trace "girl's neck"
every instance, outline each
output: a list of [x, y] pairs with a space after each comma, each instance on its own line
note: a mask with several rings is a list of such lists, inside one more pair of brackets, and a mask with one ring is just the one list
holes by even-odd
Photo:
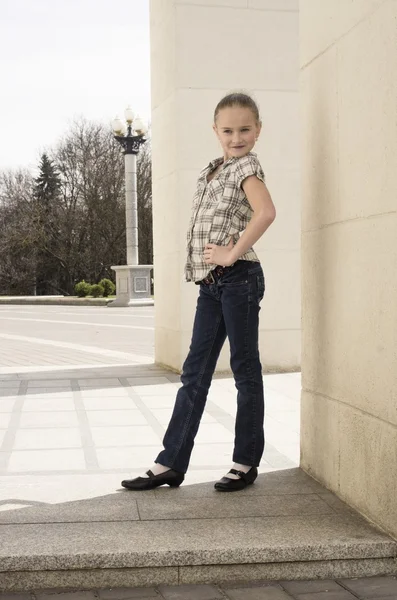
[[[231, 157], [225, 155], [223, 157], [223, 163], [224, 163], [229, 160], [236, 157], [229, 156]], [[253, 151], [251, 150], [246, 154], [248, 154]]]

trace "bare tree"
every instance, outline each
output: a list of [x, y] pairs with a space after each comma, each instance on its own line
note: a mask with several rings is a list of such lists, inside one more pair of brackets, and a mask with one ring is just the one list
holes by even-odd
[[102, 125], [80, 120], [74, 124], [71, 130], [59, 145], [54, 154], [61, 178], [61, 215], [62, 257], [64, 276], [63, 286], [71, 293], [76, 282], [84, 278], [93, 282], [105, 277], [112, 277], [111, 264], [119, 264], [124, 251], [123, 236], [125, 231], [124, 214], [124, 186], [123, 161], [115, 141], [107, 128]]
[[138, 220], [138, 230], [139, 260], [140, 264], [153, 264], [153, 236], [152, 213], [152, 172], [151, 149], [150, 138], [141, 148], [137, 161]]
[[[111, 265], [125, 264], [126, 258], [125, 213], [125, 180], [123, 155], [109, 127], [81, 119], [74, 123], [55, 149], [48, 152], [49, 160], [56, 173], [56, 184], [50, 201], [43, 190], [47, 191], [43, 178], [33, 179], [28, 172], [4, 173], [0, 178], [0, 293], [33, 294], [35, 278], [42, 282], [41, 290], [73, 295], [75, 284], [82, 279], [94, 283], [105, 277], [115, 279]], [[138, 156], [138, 230], [140, 263], [151, 264], [153, 259], [152, 222], [151, 162], [150, 143], [146, 142]]]
[[32, 227], [33, 213], [33, 189], [34, 181], [29, 172], [20, 170], [15, 172], [5, 172], [0, 175], [0, 295], [9, 294], [14, 295], [34, 293], [35, 283], [35, 272], [34, 239]]

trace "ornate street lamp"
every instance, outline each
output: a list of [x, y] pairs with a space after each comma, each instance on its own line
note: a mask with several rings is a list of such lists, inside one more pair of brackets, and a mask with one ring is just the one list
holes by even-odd
[[136, 169], [136, 157], [142, 144], [146, 142], [145, 135], [148, 130], [140, 118], [136, 118], [131, 108], [129, 106], [125, 111], [125, 123], [117, 116], [113, 122], [113, 129], [116, 139], [124, 149], [125, 161], [126, 224], [127, 265], [121, 266], [111, 266], [116, 273], [116, 300], [107, 306], [130, 306], [153, 305], [153, 300], [151, 296], [151, 275], [152, 265], [139, 265], [138, 244], [137, 184]]

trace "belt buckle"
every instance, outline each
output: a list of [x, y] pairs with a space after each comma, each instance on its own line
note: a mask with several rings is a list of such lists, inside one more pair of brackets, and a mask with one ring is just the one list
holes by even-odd
[[211, 270], [210, 272], [206, 278], [207, 279], [209, 279], [209, 283], [211, 284], [215, 284], [215, 279], [213, 275], [213, 273]]

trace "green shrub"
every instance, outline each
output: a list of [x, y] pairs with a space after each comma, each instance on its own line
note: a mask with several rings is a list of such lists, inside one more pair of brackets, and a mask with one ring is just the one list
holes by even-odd
[[106, 297], [110, 296], [114, 294], [116, 288], [114, 283], [109, 279], [103, 278], [99, 283], [103, 288], [104, 289], [103, 296]]
[[100, 284], [95, 284], [90, 286], [90, 295], [96, 298], [100, 297], [104, 295], [104, 289], [102, 285]]
[[91, 285], [83, 280], [82, 281], [76, 284], [74, 289], [77, 296], [80, 297], [85, 297], [90, 294]]

